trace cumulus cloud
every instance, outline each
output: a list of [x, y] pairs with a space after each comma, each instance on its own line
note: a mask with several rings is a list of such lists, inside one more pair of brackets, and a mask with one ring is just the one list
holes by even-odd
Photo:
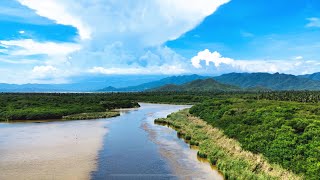
[[220, 6], [230, 0], [190, 0], [186, 2], [185, 0], [156, 0], [152, 1], [146, 0], [124, 1], [98, 0], [93, 1], [81, 0], [17, 0], [22, 4], [34, 10], [39, 15], [55, 21], [60, 24], [71, 25], [77, 28], [82, 39], [92, 38], [90, 37], [102, 35], [111, 38], [115, 36], [117, 38], [125, 38], [138, 36], [138, 40], [149, 45], [158, 45], [167, 41], [178, 38], [180, 35], [193, 28], [203, 20], [207, 16], [211, 14]]
[[10, 73], [11, 79], [7, 73], [5, 76], [7, 80], [0, 79], [2, 82], [19, 83], [49, 83], [66, 82], [65, 78], [77, 72], [69, 72], [74, 68], [70, 66], [69, 58], [68, 54], [80, 50], [81, 46], [75, 43], [68, 43], [46, 42], [40, 42], [30, 39], [21, 39], [19, 40], [12, 40], [0, 41], [1, 54], [0, 55], [0, 63], [5, 67], [16, 73]]
[[[8, 79], [19, 79], [25, 82], [41, 82], [46, 79], [56, 82], [69, 76], [82, 73], [119, 74], [175, 74], [188, 72], [190, 67], [187, 59], [164, 45], [167, 41], [176, 39], [197, 26], [208, 16], [215, 12], [219, 6], [229, 2], [229, 0], [152, 0], [119, 1], [109, 0], [96, 0], [92, 1], [84, 0], [17, 0], [21, 5], [44, 19], [63, 25], [72, 26], [78, 30], [79, 37], [70, 42], [45, 42], [33, 39], [0, 40], [0, 63], [6, 63], [7, 68], [22, 70]], [[20, 34], [27, 33], [21, 29]]]
[[229, 58], [222, 57], [220, 53], [216, 51], [212, 53], [207, 49], [206, 49], [203, 51], [198, 52], [198, 55], [193, 57], [191, 60], [193, 66], [197, 68], [201, 68], [202, 67], [200, 63], [202, 60], [205, 61], [205, 62], [208, 67], [211, 61], [216, 67], [219, 67], [221, 63], [222, 64], [227, 64], [229, 65], [234, 63], [234, 60]]
[[[303, 74], [316, 72], [320, 67], [320, 63], [315, 60], [303, 60], [303, 57], [301, 56], [296, 57], [295, 60], [267, 60], [263, 59], [259, 60], [237, 60], [230, 58], [222, 56], [219, 52], [215, 51], [216, 52], [211, 52], [207, 49], [204, 50], [197, 53], [191, 60], [192, 65], [200, 71], [210, 73], [221, 74], [219, 73], [238, 72], [263, 72], [274, 73], [279, 72], [293, 74]], [[204, 60], [205, 67], [201, 64]]]
[[[221, 5], [230, 1], [228, 0], [192, 0], [188, 1], [180, 0], [157, 0], [151, 1], [147, 0], [125, 1], [99, 0], [92, 1], [82, 0], [17, 0], [22, 4], [32, 9], [39, 15], [52, 20], [60, 24], [75, 26], [79, 32], [80, 38], [78, 42], [81, 46], [81, 50], [74, 52], [69, 55], [71, 65], [82, 69], [90, 67], [101, 67], [109, 70], [110, 68], [125, 73], [121, 68], [128, 69], [128, 68], [139, 69], [130, 71], [140, 73], [141, 68], [147, 71], [156, 66], [161, 67], [165, 65], [172, 67], [182, 67], [182, 63], [185, 59], [167, 47], [163, 46], [165, 42], [176, 39], [202, 22], [204, 18], [213, 13]], [[167, 73], [166, 69], [158, 68], [163, 71], [153, 71], [156, 73]], [[118, 73], [114, 71], [107, 71], [109, 72]]]

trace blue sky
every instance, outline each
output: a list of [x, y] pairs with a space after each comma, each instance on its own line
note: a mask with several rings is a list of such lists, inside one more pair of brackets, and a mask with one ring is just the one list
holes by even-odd
[[211, 0], [152, 0], [121, 1], [101, 0], [90, 1], [86, 0], [1, 0], [0, 8], [0, 83], [67, 83], [79, 76], [93, 76], [115, 74], [192, 74], [190, 73], [217, 75], [232, 72], [276, 72], [296, 74], [312, 73], [320, 71], [320, 1], [316, 0]]

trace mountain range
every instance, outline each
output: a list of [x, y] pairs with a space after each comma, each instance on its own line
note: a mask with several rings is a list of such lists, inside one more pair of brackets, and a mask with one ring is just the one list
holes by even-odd
[[213, 78], [222, 83], [238, 86], [244, 88], [249, 88], [258, 86], [268, 88], [272, 90], [320, 90], [320, 81], [311, 79], [313, 77], [312, 75], [306, 76], [296, 76], [288, 74], [281, 74], [277, 73], [273, 74], [265, 73], [230, 73], [226, 74]]
[[111, 86], [98, 90], [98, 91], [107, 92], [105, 91], [129, 92], [135, 92], [144, 91], [170, 84], [175, 85], [180, 85], [196, 80], [200, 79], [204, 79], [209, 78], [205, 76], [201, 76], [193, 74], [194, 75], [189, 75], [173, 76], [164, 78], [159, 80], [141, 84], [136, 86], [131, 86], [123, 88], [115, 88]]
[[[226, 91], [235, 90], [258, 91], [283, 90], [320, 90], [320, 73], [297, 76], [289, 74], [284, 74], [276, 73], [272, 74], [268, 73], [230, 73], [217, 76], [213, 77], [207, 76], [191, 75], [175, 76], [169, 77], [156, 81], [142, 84], [137, 86], [133, 86], [125, 88], [115, 88], [110, 86], [106, 88], [99, 90], [102, 91], [124, 92], [147, 91], [214, 91]], [[200, 80], [208, 79], [208, 78], [214, 79], [216, 81], [197, 81]], [[222, 85], [230, 85], [227, 87]]]
[[[165, 90], [172, 91], [190, 91], [190, 90], [194, 91], [199, 90], [208, 91], [209, 89], [216, 90], [221, 90], [225, 89], [225, 91], [241, 89], [250, 90], [257, 90], [261, 91], [268, 90], [320, 90], [320, 73], [309, 74], [296, 76], [296, 75], [275, 73], [274, 74], [266, 73], [230, 73], [214, 77], [210, 76], [190, 75], [170, 76], [168, 77], [164, 76], [148, 75], [139, 76], [125, 75], [106, 76], [86, 78], [80, 78], [75, 82], [68, 84], [24, 84], [20, 85], [16, 84], [10, 84], [0, 83], [0, 92], [98, 92], [135, 92], [155, 90], [161, 91]], [[214, 81], [205, 80], [212, 77]], [[198, 81], [200, 80], [204, 80], [206, 81]]]
[[161, 87], [153, 89], [150, 91], [163, 92], [169, 92], [173, 91], [177, 92], [181, 91], [188, 92], [201, 92], [220, 91], [238, 91], [242, 90], [242, 89], [236, 86], [225, 84], [220, 83], [216, 81], [212, 78], [207, 78], [209, 79], [199, 79], [180, 85], [168, 84], [170, 85], [165, 85]]
[[150, 75], [146, 76], [136, 75], [107, 75], [109, 76], [81, 77], [74, 78], [74, 82], [63, 84], [12, 84], [0, 83], [0, 92], [93, 92], [106, 87], [107, 86], [111, 86], [117, 88], [121, 88], [129, 86], [134, 86], [145, 83], [159, 80], [164, 78], [167, 76], [159, 75]]

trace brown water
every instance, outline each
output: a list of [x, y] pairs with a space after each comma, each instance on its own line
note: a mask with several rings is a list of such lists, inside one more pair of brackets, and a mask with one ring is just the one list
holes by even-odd
[[184, 106], [149, 104], [141, 103], [141, 108], [134, 110], [129, 110], [123, 111], [121, 116], [115, 118], [84, 121], [51, 122], [41, 123], [16, 123], [12, 124], [0, 123], [0, 179], [70, 179], [189, 179], [222, 179], [222, 176], [207, 163], [200, 162], [197, 158], [196, 154], [196, 150], [190, 149], [188, 145], [182, 140], [177, 137], [175, 131], [166, 127], [153, 124], [154, 119], [160, 117], [164, 117], [172, 112], [188, 107]]

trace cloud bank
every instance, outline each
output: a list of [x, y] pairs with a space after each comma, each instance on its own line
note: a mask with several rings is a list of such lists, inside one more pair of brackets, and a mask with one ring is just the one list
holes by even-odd
[[[265, 72], [274, 73], [279, 72], [291, 74], [306, 74], [316, 72], [320, 67], [320, 62], [315, 60], [303, 60], [303, 56], [297, 56], [290, 60], [264, 60], [266, 59], [258, 60], [237, 60], [227, 57], [223, 57], [218, 51], [211, 52], [207, 49], [198, 52], [198, 54], [192, 58], [191, 57], [191, 62], [194, 67], [198, 69], [198, 72], [217, 73], [217, 74], [221, 73], [236, 72]], [[204, 64], [201, 63], [204, 62]]]
[[[134, 73], [149, 74], [174, 74], [187, 72], [189, 67], [188, 60], [164, 45], [167, 41], [176, 39], [185, 33], [193, 29], [207, 17], [216, 11], [218, 7], [230, 1], [228, 0], [156, 0], [152, 1], [146, 0], [125, 1], [101, 0], [88, 1], [84, 0], [17, 0], [20, 4], [34, 11], [37, 15], [50, 20], [58, 24], [66, 25], [75, 27], [78, 31], [79, 38], [75, 39], [74, 42], [41, 42], [34, 39], [21, 39], [0, 41], [2, 47], [6, 49], [7, 60], [18, 61], [21, 57], [28, 58], [32, 61], [38, 60], [41, 56], [42, 63], [35, 64], [31, 71], [33, 79], [23, 79], [27, 81], [37, 82], [37, 74], [45, 73], [54, 77], [55, 72], [67, 70], [75, 74], [83, 72], [110, 74], [130, 74]], [[39, 71], [38, 67], [43, 67], [41, 68], [48, 71]], [[34, 70], [42, 73], [33, 73]], [[39, 79], [44, 77], [39, 75]]]

